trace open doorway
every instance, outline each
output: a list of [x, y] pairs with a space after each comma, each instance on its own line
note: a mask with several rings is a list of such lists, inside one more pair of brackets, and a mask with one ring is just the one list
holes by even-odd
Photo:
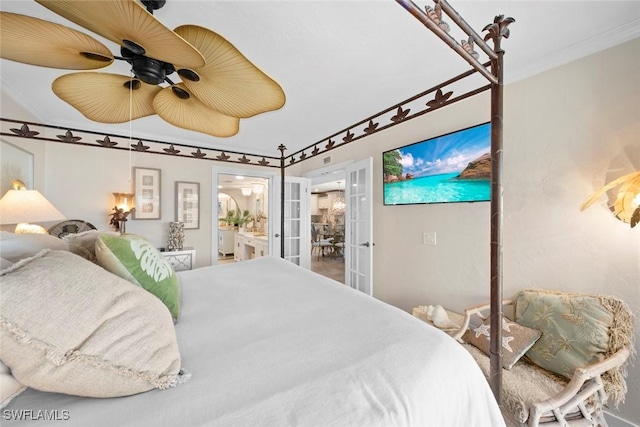
[[217, 197], [217, 225], [215, 242], [217, 240], [217, 263], [220, 264], [243, 261], [267, 255], [269, 254], [269, 235], [268, 228], [269, 196], [270, 178], [247, 171], [242, 172], [226, 170], [216, 172], [217, 187], [215, 193]]
[[[315, 217], [310, 216], [309, 221], [322, 221], [320, 226], [338, 231], [342, 241], [332, 241], [331, 253], [341, 262], [338, 266], [343, 268], [337, 274], [342, 278], [341, 283], [373, 296], [373, 249], [375, 245], [373, 241], [372, 168], [372, 158], [369, 157], [356, 162], [350, 161], [309, 172], [304, 175], [312, 181], [312, 192], [320, 193], [320, 186], [326, 183], [325, 193], [334, 192], [334, 196], [328, 196], [324, 202], [318, 195], [317, 205], [311, 209]], [[323, 264], [317, 262], [311, 269], [321, 274], [330, 275], [322, 271]], [[312, 260], [323, 260], [321, 252], [320, 257], [314, 256]], [[310, 240], [317, 240], [310, 235]]]
[[311, 179], [311, 239], [312, 243], [311, 270], [345, 284], [345, 253], [344, 249], [345, 233], [345, 219], [346, 201], [344, 193], [345, 185], [345, 169], [338, 169]]

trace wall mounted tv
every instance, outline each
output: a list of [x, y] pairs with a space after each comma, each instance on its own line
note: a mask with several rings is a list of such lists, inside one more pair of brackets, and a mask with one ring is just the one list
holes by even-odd
[[394, 149], [383, 153], [383, 197], [384, 205], [398, 205], [489, 201], [491, 190], [490, 183], [491, 167], [490, 150], [491, 138], [490, 123], [484, 123]]

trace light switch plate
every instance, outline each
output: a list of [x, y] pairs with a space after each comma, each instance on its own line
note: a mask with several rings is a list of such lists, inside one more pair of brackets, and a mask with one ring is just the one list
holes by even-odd
[[436, 232], [423, 232], [423, 244], [426, 245], [436, 245], [437, 240], [436, 239]]

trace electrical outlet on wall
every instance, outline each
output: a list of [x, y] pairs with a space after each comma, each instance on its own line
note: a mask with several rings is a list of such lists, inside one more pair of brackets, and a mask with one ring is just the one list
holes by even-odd
[[433, 232], [423, 232], [423, 244], [426, 245], [436, 245], [436, 233], [435, 231]]

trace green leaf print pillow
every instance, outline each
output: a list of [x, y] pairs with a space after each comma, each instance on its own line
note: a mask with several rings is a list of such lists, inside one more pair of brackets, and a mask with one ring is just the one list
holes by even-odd
[[157, 297], [166, 305], [175, 322], [179, 315], [180, 293], [179, 281], [170, 264], [151, 243], [142, 237], [134, 234], [125, 234], [123, 235], [100, 235], [96, 242], [96, 256], [98, 265], [112, 273], [142, 287]]

